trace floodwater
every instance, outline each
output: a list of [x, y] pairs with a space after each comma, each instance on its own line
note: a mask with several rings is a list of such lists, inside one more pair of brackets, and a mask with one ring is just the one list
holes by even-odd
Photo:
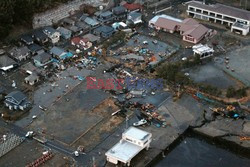
[[224, 167], [249, 167], [250, 165], [250, 159], [241, 156], [224, 149], [220, 148], [215, 145], [210, 144], [203, 140], [197, 138], [191, 137], [187, 137], [172, 151], [163, 159], [156, 163], [155, 167]]

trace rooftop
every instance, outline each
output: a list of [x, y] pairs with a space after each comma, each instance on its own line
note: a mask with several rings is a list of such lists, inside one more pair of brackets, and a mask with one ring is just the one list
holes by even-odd
[[57, 30], [58, 31], [62, 34], [70, 34], [71, 32], [71, 31], [63, 27], [58, 27]]
[[46, 63], [46, 62], [50, 61], [50, 60], [52, 56], [49, 54], [45, 52], [43, 52], [43, 53], [38, 55], [33, 58], [33, 59], [38, 61], [42, 63]]
[[1, 56], [0, 57], [0, 68], [5, 67], [12, 65], [17, 64], [14, 60], [9, 57], [5, 55]]
[[17, 57], [27, 55], [25, 54], [29, 53], [29, 49], [25, 46], [21, 47], [18, 47], [20, 48], [15, 47], [10, 50], [9, 52], [12, 56]]
[[42, 40], [47, 39], [47, 36], [41, 31], [43, 30], [37, 30], [33, 32], [33, 35], [34, 37]]
[[31, 52], [36, 52], [43, 49], [40, 45], [34, 44], [30, 45], [28, 47]]
[[88, 24], [92, 26], [95, 26], [99, 24], [100, 23], [96, 20], [92, 18], [88, 17], [86, 17], [84, 21]]
[[142, 6], [140, 4], [136, 3], [130, 3], [132, 4], [128, 3], [126, 3], [123, 5], [127, 10], [134, 11], [132, 10], [142, 9]]
[[106, 151], [106, 156], [111, 156], [116, 158], [124, 162], [128, 162], [130, 160], [135, 156], [141, 151], [142, 147], [136, 145], [131, 143], [124, 140], [121, 140], [123, 141], [116, 144], [116, 145], [111, 148], [107, 153]]
[[56, 32], [57, 32], [54, 28], [50, 27], [46, 27], [45, 26], [44, 31], [46, 31], [52, 34]]
[[95, 29], [95, 31], [99, 31], [104, 33], [108, 33], [114, 31], [113, 27], [107, 26], [108, 25], [103, 25]]
[[148, 136], [151, 134], [147, 132], [134, 127], [130, 127], [130, 128], [126, 130], [123, 134], [125, 136], [133, 138], [137, 140], [143, 140]]
[[120, 14], [126, 12], [127, 9], [123, 6], [118, 6], [116, 7], [115, 7], [111, 10], [116, 14]]
[[65, 53], [64, 49], [54, 46], [50, 51], [51, 53], [57, 56], [61, 56], [64, 52]]
[[113, 14], [111, 11], [106, 11], [101, 13], [100, 12], [100, 16], [105, 17], [109, 16]]
[[248, 29], [250, 27], [248, 25], [242, 24], [238, 22], [236, 22], [231, 26], [237, 27], [243, 29]]
[[88, 39], [92, 42], [94, 42], [100, 40], [100, 37], [96, 36], [92, 34], [87, 34], [83, 36], [83, 38], [87, 38]]
[[15, 99], [19, 105], [23, 100], [25, 100], [27, 98], [26, 95], [25, 96], [22, 92], [18, 91], [14, 91], [10, 93], [6, 96], [6, 98], [10, 97]]
[[194, 27], [184, 32], [183, 35], [189, 35], [197, 39], [201, 38], [203, 35], [207, 33], [209, 29], [204, 26], [200, 24], [194, 26], [192, 26]]

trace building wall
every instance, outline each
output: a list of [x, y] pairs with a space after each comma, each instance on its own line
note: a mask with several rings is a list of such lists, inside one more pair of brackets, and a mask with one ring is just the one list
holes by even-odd
[[200, 8], [199, 8], [189, 5], [187, 11], [188, 15], [193, 15], [197, 17], [201, 17], [199, 18], [205, 20], [214, 19], [214, 20], [215, 23], [220, 22], [222, 25], [224, 22], [228, 25], [238, 21], [243, 22], [245, 22], [246, 25], [250, 25], [250, 20], [247, 20], [231, 16], [215, 12]]
[[249, 32], [249, 28], [247, 29], [240, 29], [242, 28], [232, 26], [231, 28], [231, 32], [237, 31], [241, 31], [242, 33], [240, 34], [246, 36]]

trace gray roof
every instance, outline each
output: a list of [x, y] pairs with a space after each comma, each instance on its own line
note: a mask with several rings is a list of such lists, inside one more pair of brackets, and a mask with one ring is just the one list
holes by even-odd
[[61, 20], [64, 21], [62, 22], [73, 25], [75, 24], [75, 21], [73, 19], [69, 18], [65, 18]]
[[12, 65], [17, 64], [14, 60], [9, 57], [5, 55], [1, 56], [0, 57], [0, 69], [2, 67], [6, 67]]
[[51, 34], [56, 33], [54, 32], [58, 32], [53, 28], [51, 27], [46, 27], [45, 26], [44, 31], [46, 31]]
[[45, 35], [42, 30], [37, 30], [33, 32], [33, 37], [37, 38], [41, 40], [43, 40], [47, 39], [46, 33]]
[[72, 31], [63, 27], [58, 27], [57, 30], [58, 31], [62, 34], [70, 34], [71, 32]]
[[84, 23], [90, 24], [88, 25], [95, 26], [99, 24], [99, 22], [98, 21], [92, 18], [88, 17], [84, 20], [86, 22]]
[[66, 28], [68, 28], [68, 29], [75, 33], [79, 32], [80, 30], [81, 32], [81, 28], [76, 26], [70, 26]]
[[17, 57], [25, 55], [29, 53], [29, 51], [28, 47], [24, 46], [22, 47], [18, 47], [20, 48], [14, 47], [9, 51], [9, 54], [13, 56], [13, 57]]
[[45, 63], [49, 61], [50, 61], [50, 60], [52, 56], [49, 54], [45, 52], [42, 53], [34, 57], [33, 59], [38, 61], [44, 64]]
[[27, 99], [26, 94], [25, 96], [22, 92], [18, 91], [14, 91], [10, 93], [4, 98], [11, 98], [15, 99], [15, 100], [19, 105], [23, 100]]
[[33, 41], [32, 37], [29, 35], [23, 35], [21, 36], [21, 40], [22, 40], [27, 43], [32, 43]]
[[234, 17], [243, 19], [248, 20], [250, 21], [250, 12], [246, 10], [241, 9], [229, 6], [228, 6], [221, 4], [208, 5], [196, 2], [193, 2], [189, 3], [189, 6], [193, 6], [199, 8], [205, 9], [215, 12], [227, 15]]
[[29, 76], [25, 78], [25, 81], [33, 82], [39, 79], [39, 76], [35, 74], [33, 74], [29, 75]]
[[129, 14], [129, 18], [130, 17], [133, 19], [137, 18], [141, 16], [142, 16], [142, 14], [138, 12], [130, 12]]
[[83, 36], [83, 38], [87, 38], [88, 39], [92, 42], [99, 41], [100, 39], [101, 38], [92, 34], [87, 34]]
[[77, 22], [76, 22], [75, 26], [76, 26], [82, 29], [88, 29], [89, 27], [86, 23], [79, 21]]
[[88, 14], [84, 13], [78, 13], [73, 16], [74, 19], [84, 21], [87, 16], [88, 18]]
[[43, 49], [40, 45], [34, 44], [30, 45], [28, 47], [31, 52], [36, 52]]
[[95, 31], [102, 32], [103, 33], [107, 33], [115, 31], [114, 30], [114, 28], [106, 25], [103, 25], [95, 29]]
[[112, 10], [114, 14], [119, 14], [124, 13], [128, 10], [124, 7], [122, 6], [116, 6], [118, 7], [114, 7]]
[[50, 51], [52, 55], [53, 54], [57, 56], [59, 56], [63, 53], [65, 52], [64, 49], [57, 47], [54, 46]]
[[98, 15], [102, 17], [106, 17], [112, 15], [114, 14], [110, 11], [106, 11], [101, 13]]

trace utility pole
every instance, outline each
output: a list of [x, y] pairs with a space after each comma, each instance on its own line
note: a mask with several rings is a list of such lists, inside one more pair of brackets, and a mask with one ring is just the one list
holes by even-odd
[[126, 118], [126, 129], [128, 129], [128, 120], [129, 120], [127, 115]]
[[248, 0], [246, 0], [245, 4], [245, 8], [247, 11], [247, 4]]
[[92, 159], [93, 163], [93, 167], [97, 167], [95, 161], [95, 157], [93, 155]]

